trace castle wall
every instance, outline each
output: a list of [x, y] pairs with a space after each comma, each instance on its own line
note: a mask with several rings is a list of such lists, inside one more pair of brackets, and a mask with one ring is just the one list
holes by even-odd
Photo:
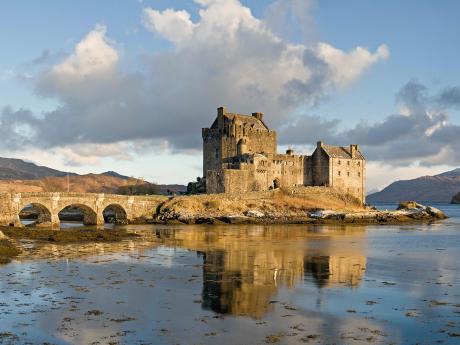
[[221, 154], [220, 149], [220, 145], [218, 135], [214, 130], [207, 128], [203, 129], [203, 176], [206, 176], [207, 170], [214, 170], [219, 168], [220, 164], [220, 158]]
[[330, 170], [331, 183], [330, 185], [336, 189], [354, 196], [365, 202], [365, 188], [364, 183], [365, 165], [364, 161], [357, 159], [331, 158], [330, 162], [331, 172]]
[[316, 149], [311, 158], [311, 176], [312, 174], [311, 181], [313, 186], [329, 186], [330, 184], [329, 175], [330, 171], [329, 156], [321, 149]]
[[245, 193], [251, 190], [251, 186], [254, 182], [254, 177], [251, 170], [229, 169], [222, 169], [218, 170], [208, 171], [206, 178], [206, 183], [207, 193]]

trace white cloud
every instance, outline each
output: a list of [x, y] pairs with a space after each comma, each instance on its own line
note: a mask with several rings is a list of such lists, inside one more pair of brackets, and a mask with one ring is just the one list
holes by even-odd
[[375, 53], [371, 53], [366, 49], [362, 47], [357, 47], [350, 52], [346, 53], [326, 43], [319, 43], [317, 48], [318, 54], [331, 68], [334, 84], [341, 87], [346, 86], [361, 75], [369, 66], [382, 59], [387, 59], [390, 54], [388, 47], [384, 44], [380, 45]]
[[61, 63], [56, 65], [51, 69], [50, 74], [55, 77], [61, 79], [79, 80], [104, 74], [113, 73], [119, 59], [118, 53], [106, 37], [106, 27], [102, 25], [97, 25], [94, 29], [87, 34], [76, 46], [74, 52]]
[[189, 38], [193, 31], [194, 25], [190, 18], [190, 14], [185, 11], [176, 11], [172, 9], [167, 9], [161, 12], [150, 8], [144, 8], [144, 24], [150, 31], [159, 33], [161, 35], [172, 42], [179, 43]]

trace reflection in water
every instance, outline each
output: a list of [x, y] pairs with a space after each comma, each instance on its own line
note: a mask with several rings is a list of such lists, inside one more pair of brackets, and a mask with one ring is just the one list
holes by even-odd
[[460, 238], [457, 219], [452, 219], [443, 223], [406, 227], [371, 227], [243, 226], [178, 226], [138, 225], [118, 226], [141, 234], [140, 238], [113, 243], [58, 245], [50, 243], [22, 242], [24, 252], [13, 263], [0, 267], [0, 343], [107, 344], [111, 343], [130, 344], [257, 344], [277, 342], [281, 344], [308, 343], [348, 344], [435, 343], [456, 344], [460, 333], [458, 294], [460, 283]]
[[[264, 226], [239, 229], [217, 228], [196, 230], [192, 229], [182, 230], [164, 228], [156, 231], [156, 236], [166, 244], [197, 251], [203, 257], [203, 277], [202, 306], [215, 312], [225, 314], [246, 315], [259, 319], [275, 305], [270, 302], [276, 294], [279, 286], [291, 288], [304, 279], [313, 278], [318, 287], [333, 285], [355, 286], [359, 284], [365, 271], [366, 261], [363, 238], [365, 233], [363, 227], [340, 228], [324, 233], [325, 229], [318, 227], [312, 233], [301, 227], [295, 227], [288, 230]], [[356, 236], [354, 245], [341, 248], [338, 255], [326, 255], [333, 247], [337, 239], [346, 234]], [[307, 255], [315, 252], [323, 255], [313, 256]]]
[[361, 255], [344, 257], [336, 256], [306, 256], [304, 259], [304, 272], [306, 277], [310, 276], [314, 278], [315, 283], [320, 287], [324, 287], [336, 284], [343, 284], [351, 286], [357, 286], [361, 281], [366, 268], [366, 257]]

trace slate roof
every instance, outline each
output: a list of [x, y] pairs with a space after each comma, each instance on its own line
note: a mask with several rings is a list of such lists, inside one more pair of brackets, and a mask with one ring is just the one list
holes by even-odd
[[[330, 156], [328, 157], [337, 158], [352, 159], [351, 153], [350, 151], [350, 147], [335, 146], [323, 144], [322, 147], [325, 152]], [[360, 150], [358, 150], [355, 159], [360, 159], [364, 160], [365, 159]]]
[[255, 128], [263, 129], [264, 130], [268, 130], [268, 128], [263, 121], [258, 119], [255, 117], [251, 115], [237, 114], [229, 113], [225, 113], [224, 116], [225, 117], [231, 121], [234, 119], [243, 123], [243, 124], [247, 124], [251, 125]]

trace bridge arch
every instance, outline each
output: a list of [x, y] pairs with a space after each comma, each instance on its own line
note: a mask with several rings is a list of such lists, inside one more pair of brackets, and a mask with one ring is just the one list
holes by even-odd
[[21, 222], [29, 220], [34, 222], [31, 224], [42, 225], [51, 225], [52, 218], [52, 214], [50, 210], [47, 206], [42, 203], [38, 202], [32, 202], [23, 206], [19, 209], [19, 213], [18, 215]]
[[96, 225], [100, 224], [100, 220], [98, 218], [97, 212], [90, 206], [85, 204], [76, 202], [77, 203], [70, 203], [63, 205], [61, 205], [58, 214], [60, 221], [67, 220], [81, 220], [84, 225]]
[[104, 207], [102, 212], [105, 223], [126, 224], [128, 221], [128, 215], [126, 210], [123, 206], [118, 203], [113, 203], [109, 204]]

